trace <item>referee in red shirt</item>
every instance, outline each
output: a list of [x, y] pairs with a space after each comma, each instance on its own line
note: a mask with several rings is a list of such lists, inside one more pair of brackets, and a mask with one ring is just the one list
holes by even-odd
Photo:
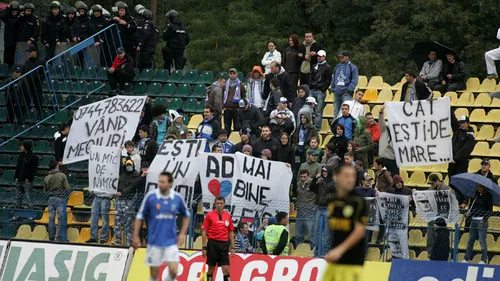
[[216, 265], [222, 268], [222, 271], [224, 275], [224, 281], [230, 281], [229, 252], [232, 257], [235, 253], [234, 242], [234, 235], [233, 233], [235, 229], [232, 220], [231, 215], [227, 212], [223, 210], [225, 205], [225, 198], [222, 196], [218, 196], [215, 200], [216, 209], [206, 214], [202, 227], [202, 241], [203, 245], [202, 252], [204, 257], [207, 261], [208, 266], [207, 278], [208, 276], [208, 281], [212, 281], [212, 278], [214, 271]]

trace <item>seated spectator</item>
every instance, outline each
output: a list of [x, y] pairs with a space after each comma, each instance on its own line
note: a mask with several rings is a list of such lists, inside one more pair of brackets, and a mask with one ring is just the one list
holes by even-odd
[[[316, 98], [312, 97], [306, 97], [306, 102], [303, 107], [299, 110], [298, 115], [296, 115], [296, 119], [297, 128], [301, 123], [301, 119], [300, 121], [301, 116], [303, 113], [307, 113], [310, 117], [310, 121], [313, 125], [314, 124], [315, 110], [317, 106]], [[307, 85], [303, 85], [299, 87], [303, 87], [307, 94], [308, 90]]]
[[303, 59], [299, 55], [301, 46], [299, 37], [295, 33], [289, 37], [288, 42], [288, 46], [285, 50], [282, 59], [282, 64], [285, 69], [290, 75], [292, 78], [292, 83], [295, 87], [298, 84], [300, 69]]
[[[496, 67], [495, 65], [495, 61], [500, 60], [500, 47], [492, 50], [487, 51], [484, 56], [485, 56], [485, 60], [487, 69], [487, 78], [490, 79], [494, 79], [498, 78]], [[496, 37], [499, 41], [500, 39], [500, 27], [497, 31], [497, 35]]]
[[428, 56], [429, 60], [424, 63], [419, 75], [421, 80], [426, 83], [428, 87], [432, 90], [440, 83], [439, 76], [443, 66], [443, 62], [439, 59], [437, 59], [437, 54], [436, 50], [431, 50]]
[[222, 116], [223, 108], [223, 102], [224, 90], [226, 86], [226, 78], [222, 76], [218, 76], [216, 81], [206, 89], [206, 101], [205, 105], [211, 106], [214, 110], [214, 114], [219, 122]]
[[141, 139], [138, 142], [138, 148], [139, 154], [141, 157], [141, 163], [143, 162], [152, 163], [156, 155], [159, 148], [159, 147], [156, 141], [150, 137], [149, 136], [149, 127], [145, 125], [143, 125], [139, 127], [139, 135]]
[[320, 163], [323, 157], [324, 153], [322, 148], [320, 148], [320, 144], [318, 138], [316, 137], [312, 137], [310, 141], [310, 149], [312, 149], [316, 150], [318, 154], [317, 161], [319, 163]]
[[273, 138], [279, 138], [282, 133], [286, 133], [290, 136], [293, 132], [294, 128], [294, 124], [293, 120], [295, 119], [290, 119], [284, 111], [283, 112], [279, 112], [272, 118], [267, 118], [265, 119], [269, 121], [267, 123], [271, 129], [272, 134]]
[[210, 143], [214, 143], [218, 138], [221, 127], [220, 123], [214, 118], [214, 112], [212, 107], [206, 105], [204, 109], [204, 120], [199, 124], [198, 129], [197, 138], [203, 138], [207, 139], [206, 147], [204, 152], [210, 152]]
[[170, 110], [169, 112], [171, 125], [168, 127], [167, 131], [167, 135], [175, 135], [177, 140], [178, 139], [186, 139], [186, 135], [188, 131], [187, 126], [183, 124], [183, 117], [179, 112], [174, 110]]
[[281, 59], [281, 54], [280, 52], [276, 50], [276, 45], [275, 41], [270, 40], [267, 44], [267, 45], [269, 51], [265, 53], [265, 54], [261, 62], [262, 64], [265, 68], [265, 73], [266, 75], [270, 73], [271, 73], [271, 64], [274, 60], [275, 61], [281, 64], [282, 58]]
[[[296, 119], [294, 122], [296, 123], [294, 124], [298, 124], [300, 120], [298, 120], [299, 118], [299, 111], [305, 106], [309, 93], [309, 89], [307, 85], [303, 85], [298, 87], [297, 92], [297, 96], [293, 101], [291, 109]], [[311, 112], [315, 110], [311, 108]]]
[[[135, 145], [133, 141], [126, 141], [124, 145], [125, 151], [125, 156], [122, 157], [122, 161], [124, 166], [126, 165], [124, 165], [127, 160], [131, 160], [135, 163], [135, 167], [134, 167], [137, 172], [140, 172], [141, 166], [140, 166], [142, 158], [141, 157], [139, 153], [135, 148]], [[122, 149], [123, 152], [123, 146], [121, 149]]]
[[231, 154], [235, 152], [234, 151], [235, 144], [228, 140], [228, 135], [226, 130], [222, 129], [221, 131], [220, 129], [218, 140], [215, 144], [216, 145], [217, 145], [221, 148], [222, 152], [223, 153], [227, 154]]
[[457, 61], [455, 53], [450, 52], [446, 55], [447, 57], [447, 62], [444, 63], [440, 74], [440, 78], [441, 84], [435, 86], [434, 90], [439, 91], [443, 94], [449, 91], [466, 90], [466, 77], [465, 66], [462, 61]]
[[261, 153], [260, 158], [264, 160], [272, 160], [272, 152], [268, 149], [263, 149]]
[[[48, 203], [49, 218], [48, 227], [48, 232], [49, 240], [52, 241], [67, 242], [66, 232], [67, 234], [67, 214], [66, 209], [67, 205], [67, 201], [70, 191], [69, 183], [65, 174], [59, 171], [58, 166], [58, 162], [52, 159], [49, 163], [49, 167], [50, 171], [44, 180], [44, 192], [49, 196]], [[56, 224], [55, 219], [57, 210], [58, 220], [57, 227], [58, 225], [57, 238], [56, 235]]]
[[240, 100], [239, 105], [239, 120], [241, 124], [241, 128], [249, 128], [252, 133], [253, 139], [260, 136], [260, 131], [259, 126], [263, 125], [265, 121], [262, 115], [261, 110], [254, 105], [250, 105], [247, 100]]
[[349, 112], [349, 105], [345, 104], [344, 103], [341, 107], [342, 116], [338, 118], [332, 123], [331, 128], [331, 132], [335, 131], [337, 124], [339, 124], [343, 125], [344, 129], [344, 134], [347, 139], [347, 140], [351, 140], [353, 138], [354, 132], [356, 128], [356, 120]]
[[279, 87], [281, 90], [282, 96], [286, 97], [289, 103], [292, 102], [296, 95], [295, 93], [296, 85], [293, 85], [293, 81], [290, 75], [284, 69], [279, 62], [273, 61], [271, 64], [271, 72], [265, 75], [264, 93], [263, 97], [265, 98], [269, 96], [269, 95], [272, 90], [270, 87], [270, 82], [274, 79], [278, 79], [279, 83]]
[[333, 170], [334, 170], [340, 165], [342, 161], [340, 157], [338, 156], [337, 152], [338, 150], [334, 144], [330, 143], [326, 145], [324, 152], [324, 154], [321, 160], [320, 165], [322, 167], [328, 167]]
[[246, 145], [250, 145], [251, 148], [251, 142], [250, 138], [251, 134], [251, 129], [247, 127], [243, 127], [240, 131], [240, 139], [241, 141], [234, 146], [234, 153], [237, 152], [242, 152], [243, 154], [243, 147]]
[[310, 142], [313, 137], [318, 138], [318, 131], [311, 121], [311, 116], [309, 112], [303, 112], [300, 117], [300, 124], [297, 128], [297, 132], [293, 135], [295, 136], [294, 141], [294, 150], [300, 155], [305, 155], [305, 153], [310, 147]]
[[70, 128], [68, 124], [66, 123], [62, 123], [59, 128], [59, 132], [60, 136], [56, 138], [55, 142], [54, 143], [54, 148], [56, 161], [58, 162], [58, 170], [63, 173], [65, 174], [69, 171], [67, 165], [63, 165], [62, 160], [63, 162], [64, 153], [67, 137]]
[[224, 128], [230, 135], [231, 129], [233, 126], [235, 130], [239, 130], [241, 126], [238, 116], [239, 101], [246, 98], [246, 89], [244, 84], [239, 80], [237, 71], [234, 67], [229, 70], [229, 78], [226, 82], [223, 98], [224, 112], [223, 111], [224, 119]]
[[[364, 106], [361, 102], [362, 99], [364, 95], [363, 91], [358, 89], [355, 93], [354, 96], [354, 100], [348, 100], [343, 102], [343, 104], [345, 104], [349, 106], [349, 112], [355, 119], [361, 116], [365, 116], [365, 110]], [[337, 118], [341, 117], [343, 112], [339, 111], [338, 115], [337, 113]]]
[[32, 152], [33, 142], [30, 140], [24, 140], [20, 147], [21, 154], [19, 156], [14, 177], [16, 181], [16, 199], [17, 207], [21, 208], [21, 207], [25, 206], [24, 204], [26, 201], [28, 209], [32, 209], [33, 205], [32, 197], [33, 181], [37, 173], [39, 162], [39, 157]]
[[494, 176], [492, 172], [490, 170], [490, 163], [488, 159], [483, 159], [481, 163], [481, 169], [476, 172], [476, 174], [479, 174], [492, 180], [493, 182], [494, 180]]
[[248, 144], [245, 144], [242, 149], [242, 153], [248, 156], [252, 156], [252, 146]]
[[435, 234], [435, 240], [434, 245], [430, 253], [429, 259], [433, 261], [449, 261], [450, 245], [450, 233], [447, 228], [447, 224], [444, 218], [440, 217], [435, 220], [435, 222], [433, 226]]
[[289, 134], [285, 132], [282, 132], [279, 137], [280, 141], [280, 145], [277, 152], [277, 156], [276, 160], [282, 162], [286, 163], [289, 168], [294, 162], [294, 151], [291, 145], [290, 138]]
[[390, 192], [394, 185], [393, 178], [391, 174], [387, 169], [384, 164], [383, 159], [379, 158], [374, 161], [374, 165], [373, 169], [375, 172], [375, 188], [380, 192]]
[[169, 126], [169, 122], [165, 116], [166, 110], [166, 106], [159, 104], [153, 106], [151, 112], [154, 119], [151, 124], [150, 129], [150, 135], [152, 139], [156, 141], [158, 146], [161, 146], [163, 142], [167, 135], [167, 129]]
[[369, 112], [365, 114], [365, 115], [368, 125], [368, 130], [369, 130], [372, 137], [373, 147], [373, 148], [368, 154], [368, 165], [372, 167], [374, 156], [378, 155], [380, 136], [381, 136], [381, 132], [379, 124], [374, 120], [374, 115], [370, 112]]
[[234, 248], [235, 246], [235, 252], [240, 253], [253, 253], [253, 248], [250, 241], [249, 236], [248, 237], [249, 231], [248, 224], [246, 223], [239, 223], [238, 226], [238, 231], [235, 235]]
[[341, 124], [337, 124], [334, 128], [334, 136], [331, 138], [330, 143], [334, 144], [337, 148], [339, 157], [341, 157], [343, 163], [343, 157], [346, 152], [348, 152], [348, 148], [347, 148], [349, 140], [345, 137], [344, 132], [344, 126]]
[[[266, 125], [262, 126], [261, 138], [252, 144], [253, 150], [253, 156], [256, 157], [261, 157], [261, 154], [264, 149], [268, 149], [272, 154], [275, 157], [277, 157], [277, 151], [279, 147], [279, 141], [272, 137], [270, 127]], [[276, 159], [271, 159], [274, 160]]]
[[125, 53], [125, 50], [120, 46], [117, 50], [117, 55], [114, 60], [113, 65], [109, 68], [108, 73], [108, 82], [112, 90], [111, 95], [115, 95], [119, 92], [123, 92], [125, 88], [125, 84], [132, 82], [135, 76], [134, 67], [134, 59], [130, 55]]
[[250, 75], [247, 85], [247, 96], [250, 105], [254, 105], [256, 108], [261, 109], [264, 105], [263, 91], [264, 89], [264, 74], [260, 66], [254, 66]]
[[416, 78], [416, 75], [411, 71], [405, 71], [405, 78], [407, 82], [403, 84], [401, 94], [401, 101], [405, 101], [407, 102], [419, 100], [424, 100], [432, 97], [432, 93], [424, 82]]
[[370, 132], [367, 128], [368, 125], [366, 117], [362, 116], [357, 119], [357, 124], [352, 142], [355, 148], [355, 152], [363, 155], [363, 159], [364, 167], [368, 167], [368, 154], [372, 152], [374, 146]]
[[271, 112], [276, 109], [277, 109], [281, 98], [283, 97], [280, 87], [279, 81], [276, 77], [270, 81], [270, 88], [271, 90], [265, 102], [263, 109], [263, 113], [264, 117], [266, 117], [270, 116]]
[[318, 154], [316, 150], [310, 148], [307, 152], [307, 160], [306, 162], [301, 164], [299, 170], [300, 171], [306, 170], [309, 172], [309, 176], [312, 178], [316, 176], [320, 171], [321, 167], [317, 161]]

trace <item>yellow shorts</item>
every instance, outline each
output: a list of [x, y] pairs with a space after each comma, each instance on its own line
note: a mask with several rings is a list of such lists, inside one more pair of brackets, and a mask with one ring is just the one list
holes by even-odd
[[362, 281], [362, 274], [363, 266], [357, 265], [348, 265], [336, 264], [328, 263], [323, 276], [323, 281]]

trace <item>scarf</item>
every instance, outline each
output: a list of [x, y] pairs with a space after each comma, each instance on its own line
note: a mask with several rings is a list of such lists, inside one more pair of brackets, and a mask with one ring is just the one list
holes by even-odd
[[232, 102], [238, 104], [241, 98], [240, 97], [240, 85], [241, 83], [239, 79], [237, 78], [234, 80], [230, 79], [227, 81], [224, 93], [224, 104], [228, 103], [227, 102], [227, 99], [230, 87], [235, 88], [235, 91]]
[[151, 139], [149, 138], [145, 138], [141, 139], [138, 145], [140, 149], [144, 149], [145, 147], [146, 142], [147, 142]]
[[315, 66], [315, 70], [318, 70], [320, 64], [321, 65], [322, 65], [326, 63], [327, 61], [326, 60], [322, 62], [318, 62]]
[[[249, 81], [250, 100], [249, 102], [250, 106], [253, 105], [254, 105], [254, 97], [256, 93], [252, 90], [254, 90], [255, 83], [259, 83], [258, 84], [259, 89], [263, 89], [263, 81], [264, 80], [260, 79], [257, 81], [252, 79], [252, 80]], [[257, 93], [262, 96], [262, 92], [261, 93]]]

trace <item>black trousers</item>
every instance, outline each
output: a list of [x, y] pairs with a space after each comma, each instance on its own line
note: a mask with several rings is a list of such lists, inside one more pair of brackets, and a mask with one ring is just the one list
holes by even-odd
[[23, 111], [28, 109], [24, 106], [20, 106], [12, 104], [7, 104], [8, 118], [8, 122], [12, 124], [15, 123], [15, 118], [17, 119], [17, 123], [21, 124], [23, 120]]
[[231, 126], [233, 122], [234, 124], [234, 130], [239, 132], [240, 128], [239, 120], [238, 115], [238, 110], [234, 109], [226, 109], [223, 114], [224, 114], [224, 129], [227, 131], [228, 137], [231, 133]]
[[184, 57], [184, 48], [172, 48], [168, 47], [170, 48], [165, 48], [163, 53], [164, 61], [164, 69], [170, 70], [174, 65], [175, 69], [176, 70], [182, 70], [184, 67], [186, 60]]
[[15, 45], [13, 46], [5, 46], [4, 49], [4, 63], [8, 64], [10, 70], [13, 67], [15, 59], [15, 53], [16, 47]]
[[117, 69], [112, 73], [108, 73], [108, 83], [109, 83], [112, 90], [119, 90], [123, 91], [125, 87], [125, 83], [130, 82], [132, 81], [135, 75], [125, 72], [121, 69]]
[[139, 71], [142, 72], [142, 70], [148, 68], [152, 68], [153, 66], [153, 55], [155, 55], [151, 52], [145, 51], [141, 51], [139, 55], [139, 59], [138, 66]]
[[310, 73], [304, 74], [306, 73], [300, 73], [300, 85], [305, 85], [303, 84], [309, 85], [310, 83]]

